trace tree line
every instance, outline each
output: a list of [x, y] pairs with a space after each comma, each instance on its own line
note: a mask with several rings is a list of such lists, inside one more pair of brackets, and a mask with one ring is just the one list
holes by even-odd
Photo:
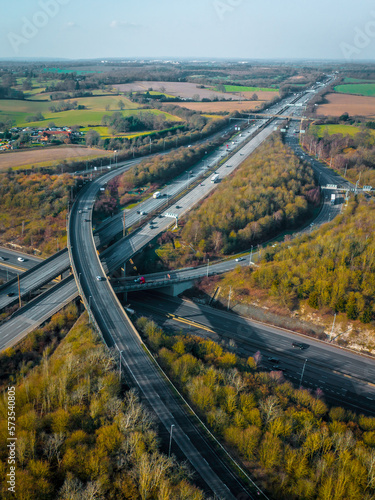
[[373, 229], [375, 221], [375, 209], [372, 202], [360, 197], [352, 200], [342, 214], [329, 224], [322, 225], [318, 231], [304, 235], [284, 245], [270, 249], [265, 255], [265, 259], [248, 280], [249, 286], [263, 289], [276, 300], [281, 300], [284, 305], [290, 309], [299, 308], [306, 301], [312, 308], [321, 310], [329, 308], [332, 312], [343, 313], [351, 320], [359, 320], [363, 323], [370, 323], [375, 317], [375, 239]]
[[319, 201], [319, 196], [316, 188], [312, 169], [308, 166], [301, 164], [291, 150], [283, 144], [279, 135], [274, 135], [255, 151], [229, 178], [223, 179], [214, 193], [190, 213], [181, 234], [182, 239], [192, 244], [194, 248], [202, 252], [209, 252], [217, 255], [226, 254], [247, 248], [273, 236], [285, 229], [295, 227], [306, 215], [311, 207]]
[[38, 366], [19, 377], [19, 381], [15, 383], [17, 444], [16, 449], [16, 494], [7, 491], [6, 475], [7, 471], [7, 412], [6, 397], [0, 399], [0, 421], [0, 496], [4, 499], [30, 500], [133, 499], [150, 499], [203, 500], [203, 493], [189, 482], [191, 474], [186, 465], [177, 462], [174, 457], [169, 458], [160, 452], [156, 429], [148, 412], [139, 402], [135, 392], [128, 390], [122, 393], [117, 364], [116, 354], [109, 351], [89, 326], [87, 315], [83, 315], [57, 347], [52, 354], [46, 349]]
[[41, 174], [26, 170], [26, 173], [10, 172], [0, 174], [0, 240], [3, 244], [12, 243], [19, 245], [32, 252], [35, 247], [44, 255], [50, 255], [66, 246], [66, 217], [71, 188], [75, 185], [74, 179], [69, 174], [55, 175]]
[[217, 437], [222, 440], [233, 453], [238, 455], [259, 486], [275, 499], [305, 500], [359, 500], [371, 500], [375, 494], [375, 418], [358, 414], [340, 407], [328, 407], [320, 390], [313, 393], [309, 390], [294, 388], [291, 383], [285, 380], [281, 372], [261, 372], [261, 356], [259, 352], [246, 359], [241, 359], [233, 352], [212, 341], [189, 335], [168, 335], [153, 322], [143, 317], [138, 320], [137, 325], [146, 337], [148, 343], [156, 353], [159, 361]]

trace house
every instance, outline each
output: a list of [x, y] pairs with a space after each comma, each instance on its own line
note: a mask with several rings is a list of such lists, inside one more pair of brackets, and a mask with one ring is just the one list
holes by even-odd
[[46, 142], [51, 141], [55, 139], [63, 140], [67, 138], [71, 140], [71, 132], [60, 130], [46, 130], [44, 131], [39, 133], [40, 140]]

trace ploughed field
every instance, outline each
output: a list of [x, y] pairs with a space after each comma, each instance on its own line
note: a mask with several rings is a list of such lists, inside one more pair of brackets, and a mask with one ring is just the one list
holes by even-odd
[[108, 156], [109, 152], [106, 151], [83, 147], [75, 147], [71, 146], [67, 147], [58, 147], [23, 151], [1, 152], [0, 155], [0, 171], [10, 168], [25, 166], [37, 165], [41, 163], [58, 161], [59, 160], [72, 159], [102, 156]]
[[325, 97], [329, 102], [318, 106], [316, 112], [317, 115], [332, 116], [339, 116], [346, 112], [351, 116], [356, 116], [375, 117], [375, 97], [361, 96], [345, 94], [327, 94]]

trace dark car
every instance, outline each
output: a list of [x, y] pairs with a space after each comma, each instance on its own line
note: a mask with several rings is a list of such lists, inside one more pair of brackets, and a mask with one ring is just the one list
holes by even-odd
[[273, 362], [271, 363], [276, 363], [276, 364], [280, 362], [281, 361], [277, 358], [273, 357], [268, 357], [268, 361]]
[[15, 296], [15, 292], [10, 292], [6, 295], [9, 297], [11, 297]]
[[305, 346], [301, 343], [297, 342], [293, 342], [292, 345], [293, 348], [298, 348], [302, 350], [303, 350]]

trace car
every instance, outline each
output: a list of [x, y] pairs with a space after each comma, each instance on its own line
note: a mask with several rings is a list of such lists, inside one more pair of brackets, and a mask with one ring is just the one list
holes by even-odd
[[140, 215], [147, 215], [146, 212], [142, 211], [141, 210]]
[[177, 204], [175, 208], [178, 209], [182, 208], [182, 207], [178, 205]]
[[280, 365], [278, 364], [274, 365], [271, 367], [276, 370], [280, 370]]
[[79, 210], [79, 214], [83, 213], [82, 212], [82, 210]]
[[158, 217], [161, 218], [165, 217], [164, 216], [160, 214]]
[[96, 276], [97, 281], [105, 281], [105, 278], [101, 276]]
[[311, 222], [310, 227], [313, 227], [314, 225], [314, 223], [312, 223]]
[[297, 342], [293, 342], [292, 345], [293, 348], [298, 348], [302, 350], [304, 349], [304, 345], [301, 343]]
[[0, 261], [5, 261], [4, 257], [0, 256]]
[[85, 222], [90, 222], [90, 219], [87, 219], [86, 217]]
[[22, 257], [18, 257], [17, 260], [21, 262], [24, 262], [26, 260]]
[[273, 357], [268, 357], [268, 361], [273, 362], [271, 363], [276, 363], [276, 364], [280, 362], [281, 361], [277, 358]]
[[137, 210], [137, 214], [140, 214], [141, 212], [142, 211]]
[[134, 283], [138, 283], [143, 284], [146, 282], [145, 278], [142, 276], [137, 278], [134, 281]]
[[154, 228], [153, 224], [150, 224], [149, 227], [150, 229], [154, 229]]
[[10, 292], [6, 295], [9, 297], [11, 297], [15, 296], [15, 292]]
[[244, 260], [244, 257], [239, 257], [235, 259], [235, 262], [239, 262]]

